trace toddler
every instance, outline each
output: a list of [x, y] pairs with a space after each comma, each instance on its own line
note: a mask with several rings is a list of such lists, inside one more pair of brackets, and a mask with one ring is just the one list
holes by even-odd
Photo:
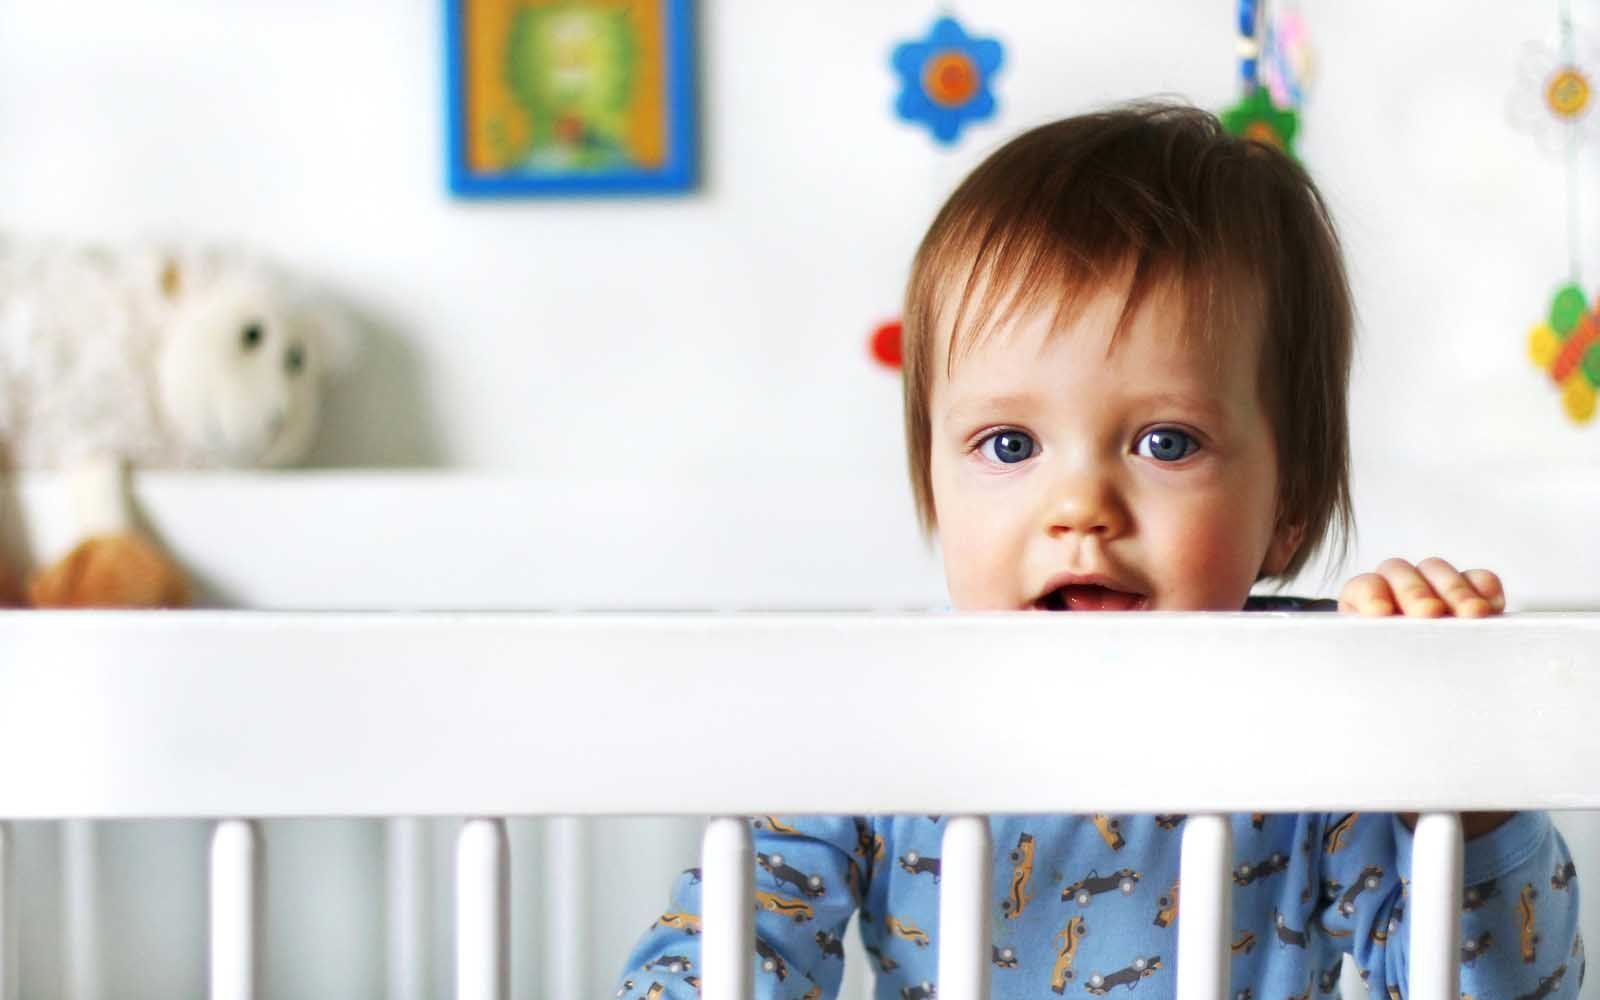
[[[1340, 249], [1322, 200], [1302, 168], [1276, 150], [1227, 135], [1210, 114], [1181, 106], [1137, 105], [1050, 123], [1009, 142], [970, 174], [941, 210], [916, 254], [905, 301], [905, 424], [914, 495], [924, 530], [938, 533], [953, 608], [1040, 611], [1224, 610], [1309, 603], [1249, 597], [1257, 581], [1291, 578], [1331, 535], [1343, 546], [1350, 518], [1345, 392], [1354, 325]], [[992, 992], [996, 998], [1101, 995], [1122, 987], [1161, 997], [1174, 994], [1182, 815], [994, 816]], [[1234, 816], [1232, 987], [1237, 1000], [1279, 1000], [1336, 994], [1343, 955], [1350, 954], [1376, 1000], [1406, 991], [1411, 814], [1263, 814]], [[881, 1000], [935, 998], [942, 817], [757, 817], [757, 996], [831, 1000], [841, 984], [845, 924], [856, 911]], [[1575, 879], [1569, 852], [1544, 813], [1467, 814], [1461, 987], [1474, 998], [1575, 997], [1584, 971]], [[1505, 606], [1495, 574], [1395, 559], [1345, 584], [1338, 607], [1352, 613], [1485, 616]], [[617, 996], [693, 998], [698, 990], [699, 873], [691, 869], [628, 961]]]

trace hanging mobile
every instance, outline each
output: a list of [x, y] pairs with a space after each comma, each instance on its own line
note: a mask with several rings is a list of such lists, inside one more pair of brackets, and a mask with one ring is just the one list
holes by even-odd
[[1229, 133], [1265, 143], [1294, 156], [1293, 143], [1299, 128], [1299, 110], [1310, 68], [1310, 56], [1303, 23], [1293, 9], [1275, 17], [1268, 14], [1268, 0], [1239, 0], [1236, 48], [1238, 54], [1242, 96], [1236, 104], [1220, 113], [1219, 118]]
[[1561, 0], [1559, 52], [1536, 42], [1525, 48], [1508, 111], [1513, 125], [1534, 135], [1545, 149], [1565, 153], [1567, 185], [1569, 280], [1557, 290], [1545, 320], [1534, 327], [1528, 337], [1528, 353], [1535, 364], [1547, 373], [1560, 391], [1564, 411], [1571, 420], [1582, 425], [1594, 419], [1600, 380], [1600, 301], [1591, 302], [1582, 289], [1580, 258], [1578, 152], [1583, 139], [1600, 133], [1600, 116], [1593, 114], [1595, 71], [1600, 62], [1592, 39], [1580, 41], [1573, 28], [1569, 0]]
[[[900, 119], [926, 127], [936, 142], [946, 148], [954, 147], [967, 124], [993, 118], [998, 106], [992, 90], [993, 79], [1004, 60], [1004, 47], [998, 39], [970, 34], [953, 16], [945, 15], [936, 19], [922, 38], [898, 43], [892, 50], [890, 64], [901, 86], [893, 107]], [[902, 364], [902, 333], [900, 320], [889, 320], [876, 325], [868, 337], [868, 353], [877, 365], [898, 372]]]

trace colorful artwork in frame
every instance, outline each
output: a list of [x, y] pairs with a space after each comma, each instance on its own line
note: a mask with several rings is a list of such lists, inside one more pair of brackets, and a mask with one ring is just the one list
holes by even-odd
[[692, 189], [697, 177], [697, 142], [692, 0], [445, 0], [447, 29], [448, 173], [451, 192], [461, 196], [494, 196], [677, 192]]

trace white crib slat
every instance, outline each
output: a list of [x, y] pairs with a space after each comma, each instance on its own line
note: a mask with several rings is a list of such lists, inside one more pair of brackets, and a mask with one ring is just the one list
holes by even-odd
[[257, 991], [258, 941], [259, 929], [260, 835], [255, 823], [246, 820], [232, 819], [218, 822], [213, 832], [210, 856], [210, 1000], [253, 1000]]
[[13, 887], [10, 875], [12, 870], [11, 833], [10, 823], [0, 822], [0, 1000], [16, 1000], [20, 972], [18, 965], [18, 958]]
[[503, 819], [472, 819], [463, 824], [457, 843], [456, 926], [457, 1000], [509, 1000], [509, 846]]
[[989, 1000], [990, 904], [993, 858], [989, 826], [985, 817], [963, 816], [949, 818], [942, 840], [940, 870], [938, 991], [943, 1000]]
[[[1228, 817], [1221, 815], [1189, 815], [1184, 824], [1180, 865], [1181, 906], [1178, 918], [1177, 1000], [1223, 1000], [1229, 988], [1230, 954], [1232, 837]], [[1159, 956], [1164, 964], [1172, 960], [1167, 956]], [[1158, 956], [1142, 956], [1148, 960]]]
[[86, 820], [66, 820], [61, 825], [62, 875], [62, 983], [64, 996], [70, 1000], [98, 1000], [101, 995], [100, 968], [98, 885], [98, 840], [93, 822]]
[[423, 820], [408, 817], [389, 819], [386, 824], [387, 906], [387, 972], [386, 995], [390, 1000], [421, 1000], [429, 994], [428, 961], [428, 893], [426, 832]]
[[754, 850], [750, 830], [743, 819], [718, 816], [710, 820], [702, 843], [702, 926], [703, 1000], [751, 1000], [754, 982]]
[[547, 995], [551, 997], [585, 997], [591, 995], [588, 987], [589, 889], [588, 841], [591, 828], [588, 820], [572, 817], [553, 817], [546, 821], [546, 855], [545, 859], [547, 950]]
[[1412, 863], [1413, 881], [1409, 894], [1409, 979], [1407, 995], [1415, 1000], [1459, 1000], [1460, 922], [1464, 852], [1463, 831], [1458, 813], [1430, 813], [1420, 816], [1413, 837]]

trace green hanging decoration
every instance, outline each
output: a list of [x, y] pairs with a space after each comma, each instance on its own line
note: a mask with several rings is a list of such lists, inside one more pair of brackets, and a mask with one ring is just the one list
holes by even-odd
[[1261, 142], [1294, 156], [1293, 144], [1299, 129], [1299, 108], [1309, 73], [1310, 60], [1303, 22], [1293, 9], [1274, 17], [1268, 17], [1267, 0], [1240, 0], [1238, 11], [1238, 41], [1242, 95], [1237, 103], [1219, 113], [1220, 122], [1231, 134]]
[[1223, 111], [1219, 116], [1225, 128], [1232, 134], [1265, 143], [1293, 155], [1292, 145], [1299, 126], [1298, 115], [1294, 110], [1277, 108], [1266, 88], [1259, 87], [1244, 96], [1239, 103]]

